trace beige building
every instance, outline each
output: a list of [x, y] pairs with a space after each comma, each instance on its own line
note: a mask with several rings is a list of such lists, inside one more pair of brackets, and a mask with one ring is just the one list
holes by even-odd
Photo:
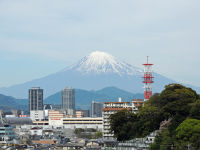
[[78, 118], [82, 118], [83, 116], [83, 112], [81, 111], [76, 111], [76, 117]]
[[49, 125], [56, 126], [62, 126], [63, 124], [63, 119], [65, 116], [63, 112], [64, 111], [58, 110], [49, 110]]
[[136, 108], [143, 106], [144, 100], [145, 99], [132, 99], [132, 102], [133, 106], [138, 107]]
[[76, 110], [76, 116], [77, 118], [86, 117], [90, 117], [89, 110]]
[[132, 109], [132, 112], [137, 113], [138, 113], [138, 108], [143, 106], [144, 102], [144, 99], [132, 99], [132, 107], [131, 105]]
[[98, 128], [102, 129], [103, 125], [103, 119], [101, 118], [96, 118], [84, 117], [80, 117], [82, 116], [82, 112], [79, 114], [78, 112], [79, 117], [76, 117], [65, 115], [63, 111], [59, 110], [49, 110], [49, 125], [52, 126], [64, 126], [66, 128], [74, 128]]
[[100, 117], [96, 118], [86, 117], [82, 117], [84, 118], [63, 118], [63, 125], [67, 128], [95, 128], [102, 129], [103, 127], [103, 118]]

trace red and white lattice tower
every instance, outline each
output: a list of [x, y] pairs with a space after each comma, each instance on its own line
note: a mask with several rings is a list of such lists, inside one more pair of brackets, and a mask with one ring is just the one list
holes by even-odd
[[147, 63], [142, 65], [144, 65], [144, 75], [143, 79], [145, 80], [143, 80], [144, 86], [144, 101], [149, 100], [152, 96], [152, 85], [154, 76], [153, 78], [152, 73], [152, 65], [154, 64], [149, 64], [148, 61], [148, 55], [147, 58]]

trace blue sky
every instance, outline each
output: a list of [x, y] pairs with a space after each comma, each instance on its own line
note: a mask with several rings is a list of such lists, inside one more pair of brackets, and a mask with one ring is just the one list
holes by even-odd
[[0, 87], [9, 86], [39, 78], [58, 71], [76, 62], [83, 57], [94, 51], [103, 51], [108, 53], [135, 66], [143, 68], [142, 64], [146, 61], [146, 55], [150, 56], [150, 60], [154, 65], [154, 71], [177, 81], [200, 86], [200, 82], [199, 78], [200, 74], [199, 68], [200, 60], [199, 58], [200, 54], [200, 0], [169, 0], [165, 1], [157, 0], [145, 0], [141, 1], [135, 0], [56, 0], [22, 0], [18, 1], [14, 0], [0, 0], [0, 66], [1, 70]]

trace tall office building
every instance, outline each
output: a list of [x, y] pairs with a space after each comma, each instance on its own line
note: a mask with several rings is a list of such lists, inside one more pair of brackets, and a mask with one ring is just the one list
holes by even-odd
[[43, 103], [43, 89], [40, 89], [40, 87], [34, 87], [30, 89], [29, 90], [29, 105], [30, 117], [33, 121], [37, 120], [37, 121], [45, 119], [44, 118]]
[[66, 88], [62, 90], [62, 109], [67, 112], [65, 113], [68, 115], [75, 115], [75, 90], [70, 87], [66, 87]]
[[34, 87], [30, 89], [29, 90], [29, 109], [30, 111], [35, 110], [43, 110], [43, 89], [40, 89], [40, 87]]
[[92, 101], [91, 112], [91, 116], [94, 117], [102, 117], [102, 112], [103, 104], [98, 102]]

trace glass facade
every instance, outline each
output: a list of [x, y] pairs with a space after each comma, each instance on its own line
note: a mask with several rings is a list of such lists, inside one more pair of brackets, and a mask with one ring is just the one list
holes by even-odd
[[102, 112], [103, 104], [101, 103], [92, 101], [91, 112], [91, 116], [94, 117], [102, 117]]
[[67, 115], [75, 115], [75, 90], [70, 87], [66, 87], [66, 88], [62, 90], [62, 108], [65, 112], [66, 110]]

